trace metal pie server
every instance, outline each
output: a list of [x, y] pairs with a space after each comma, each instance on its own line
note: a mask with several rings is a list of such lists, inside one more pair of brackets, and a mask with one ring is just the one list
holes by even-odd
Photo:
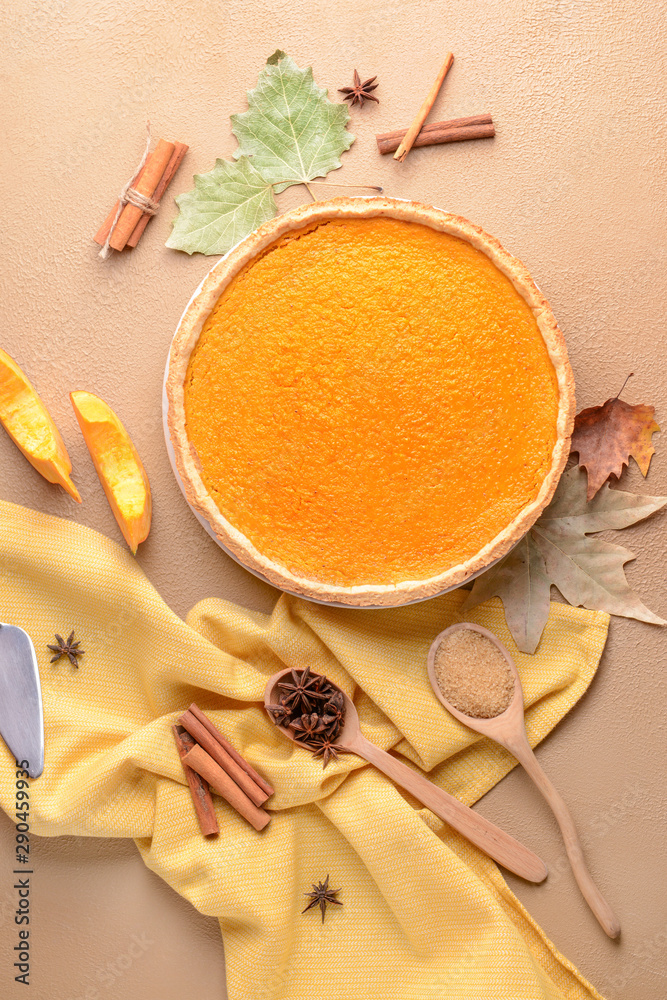
[[20, 627], [0, 623], [0, 734], [18, 762], [26, 761], [28, 774], [35, 779], [42, 773], [44, 764], [44, 738], [43, 715], [40, 679], [34, 645], [28, 634]]

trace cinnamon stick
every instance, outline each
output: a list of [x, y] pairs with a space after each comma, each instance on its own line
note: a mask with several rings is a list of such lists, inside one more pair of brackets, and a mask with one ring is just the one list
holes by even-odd
[[[189, 148], [186, 144], [175, 142], [174, 150], [162, 176], [152, 196], [153, 201], [159, 203], [172, 180]], [[126, 245], [135, 248], [152, 216], [144, 213], [137, 223]]]
[[268, 797], [274, 794], [274, 789], [238, 752], [204, 713], [194, 702], [189, 706], [189, 710], [227, 752], [239, 765], [259, 786], [264, 791]]
[[[142, 176], [134, 183], [134, 189], [144, 196], [152, 198], [158, 184], [174, 151], [175, 145], [160, 139], [146, 164]], [[120, 252], [125, 246], [143, 213], [141, 208], [131, 204], [126, 204], [122, 212], [111, 237], [110, 246]]]
[[259, 807], [268, 799], [269, 795], [256, 783], [211, 734], [189, 709], [179, 718], [179, 722], [190, 734], [194, 739], [230, 777], [243, 791], [254, 804]]
[[[413, 143], [413, 147], [420, 147], [450, 142], [493, 137], [496, 134], [491, 114], [481, 114], [446, 121], [426, 123]], [[376, 135], [376, 139], [379, 151], [383, 155], [396, 151], [407, 134], [407, 128]]]
[[192, 747], [196, 745], [194, 739], [187, 733], [183, 727], [174, 725], [172, 728], [178, 752], [183, 763], [183, 767], [202, 834], [208, 836], [219, 834], [219, 827], [215, 813], [211, 794], [207, 784], [200, 775], [184, 762], [184, 758]]
[[[104, 222], [94, 237], [94, 241], [102, 247], [105, 243], [119, 207], [120, 202], [117, 200], [109, 213]], [[135, 183], [138, 184], [150, 163], [153, 154], [150, 154], [146, 162], [140, 172]]]
[[223, 798], [244, 818], [258, 831], [264, 828], [270, 821], [269, 813], [255, 805], [219, 764], [199, 745], [194, 745], [183, 758], [184, 762], [209, 783], [213, 789]]
[[449, 52], [436, 79], [401, 143], [394, 154], [394, 158], [400, 162], [404, 161], [415, 141], [433, 105], [446, 76], [454, 60], [453, 54]]

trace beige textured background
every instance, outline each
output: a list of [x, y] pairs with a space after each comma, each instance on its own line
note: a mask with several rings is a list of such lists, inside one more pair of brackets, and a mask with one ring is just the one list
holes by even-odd
[[[214, 260], [180, 255], [164, 248], [174, 210], [172, 198], [235, 146], [227, 116], [241, 109], [263, 61], [277, 46], [285, 49], [331, 91], [350, 82], [353, 69], [379, 76], [379, 104], [352, 111], [356, 143], [344, 159], [341, 180], [382, 184], [388, 194], [429, 201], [481, 224], [524, 260], [549, 299], [568, 340], [581, 407], [614, 396], [629, 371], [637, 373], [624, 395], [630, 402], [654, 402], [667, 422], [665, 307], [665, 4], [657, 3], [550, 0], [450, 0], [359, 0], [358, 4], [253, 0], [7, 0], [2, 6], [2, 303], [2, 344], [30, 373], [66, 437], [84, 502], [80, 508], [42, 481], [4, 435], [0, 435], [0, 496], [41, 510], [76, 518], [119, 540], [66, 396], [75, 387], [100, 392], [126, 421], [144, 459], [155, 492], [154, 526], [138, 560], [171, 607], [182, 614], [199, 598], [217, 594], [268, 611], [277, 596], [221, 554], [188, 511], [169, 470], [159, 418], [162, 372], [169, 341], [187, 298]], [[575, 889], [553, 821], [522, 774], [514, 772], [481, 803], [484, 813], [538, 848], [553, 870], [543, 887], [511, 884], [551, 938], [611, 1000], [661, 1000], [666, 995], [667, 938], [664, 665], [667, 635], [657, 628], [616, 619], [598, 676], [588, 694], [538, 751], [541, 760], [566, 794], [586, 842], [592, 870], [624, 924], [621, 943], [607, 941]], [[198, 914], [143, 867], [132, 843], [67, 838], [35, 841], [32, 997], [38, 1000], [113, 1000], [191, 995], [206, 1000], [224, 997], [224, 965], [217, 925]], [[192, 149], [161, 211], [137, 249], [101, 263], [91, 238], [141, 152], [146, 118], [157, 135], [188, 142]], [[408, 124], [449, 47], [457, 58], [434, 112], [439, 119], [490, 110], [498, 126], [496, 140], [415, 151], [403, 167], [377, 154], [373, 134]], [[640, 556], [627, 575], [651, 607], [667, 616], [666, 519], [661, 515], [619, 538]], [[0, 815], [0, 994], [11, 999], [25, 994], [12, 982], [11, 824]], [[667, 452], [659, 440], [647, 492], [667, 493]], [[279, 199], [282, 209], [307, 199], [305, 190], [293, 188]], [[636, 469], [624, 483], [642, 486]]]

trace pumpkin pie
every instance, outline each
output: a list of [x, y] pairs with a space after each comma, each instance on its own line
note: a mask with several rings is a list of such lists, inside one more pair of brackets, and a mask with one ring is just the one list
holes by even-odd
[[323, 201], [288, 213], [266, 224], [213, 267], [184, 314], [171, 347], [167, 378], [168, 424], [177, 470], [189, 503], [207, 520], [222, 545], [245, 566], [281, 588], [311, 599], [359, 606], [396, 605], [432, 596], [464, 581], [509, 551], [549, 502], [567, 458], [574, 411], [573, 381], [564, 342], [548, 304], [521, 263], [484, 231], [461, 218], [417, 203], [376, 198]]

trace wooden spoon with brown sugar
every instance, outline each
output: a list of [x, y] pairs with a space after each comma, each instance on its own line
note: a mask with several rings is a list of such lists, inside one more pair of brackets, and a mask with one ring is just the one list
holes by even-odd
[[540, 766], [528, 741], [525, 729], [523, 692], [517, 669], [509, 652], [493, 633], [473, 623], [458, 623], [440, 633], [430, 647], [427, 664], [428, 674], [437, 698], [456, 719], [474, 731], [494, 740], [507, 749], [524, 767], [550, 806], [559, 825], [573, 873], [586, 902], [609, 937], [618, 938], [621, 930], [619, 921], [595, 885], [585, 863], [582, 846], [568, 807]]

